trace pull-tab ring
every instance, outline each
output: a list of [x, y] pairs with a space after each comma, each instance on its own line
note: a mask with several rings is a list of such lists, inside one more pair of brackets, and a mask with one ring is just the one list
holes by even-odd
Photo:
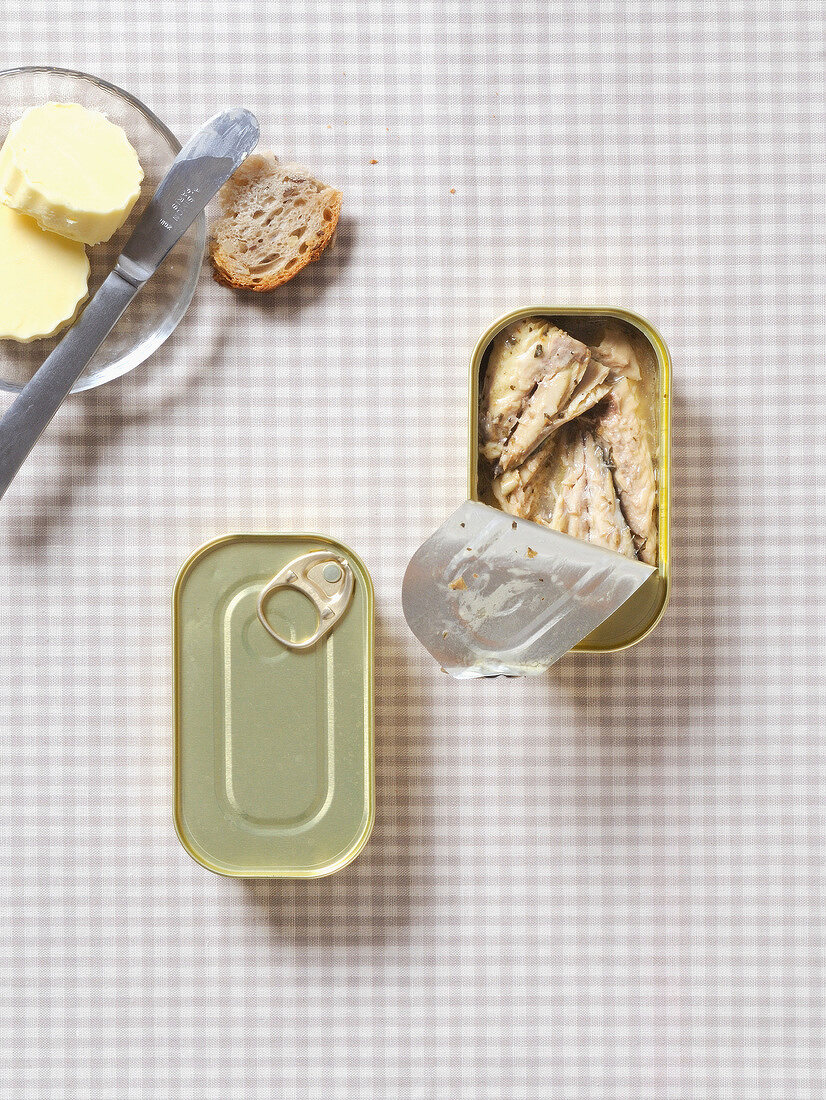
[[[316, 551], [301, 556], [283, 568], [262, 590], [258, 602], [258, 616], [262, 624], [271, 636], [286, 647], [295, 650], [309, 649], [334, 628], [344, 614], [351, 600], [354, 588], [354, 578], [352, 570], [346, 559], [328, 551]], [[317, 610], [319, 619], [318, 626], [311, 636], [298, 642], [290, 640], [279, 633], [268, 620], [265, 610], [266, 601], [276, 590], [290, 588], [300, 592], [311, 600]]]

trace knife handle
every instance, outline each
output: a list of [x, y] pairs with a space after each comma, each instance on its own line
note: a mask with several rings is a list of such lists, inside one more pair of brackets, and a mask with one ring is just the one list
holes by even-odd
[[107, 278], [94, 298], [88, 303], [81, 316], [21, 391], [0, 422], [0, 499], [2, 497], [30, 452], [70, 391], [76, 381], [140, 287], [126, 279], [115, 269]]

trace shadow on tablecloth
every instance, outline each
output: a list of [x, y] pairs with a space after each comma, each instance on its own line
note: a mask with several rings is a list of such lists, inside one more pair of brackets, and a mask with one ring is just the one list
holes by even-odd
[[419, 869], [430, 867], [434, 827], [434, 802], [430, 791], [434, 784], [434, 764], [428, 751], [429, 729], [422, 716], [432, 712], [433, 701], [429, 683], [405, 662], [405, 645], [380, 614], [376, 622], [376, 817], [371, 840], [351, 864], [328, 877], [309, 881], [279, 880], [244, 881], [241, 885], [278, 942], [290, 942], [302, 949], [318, 945], [368, 946], [397, 941], [399, 932], [411, 922], [411, 908], [421, 899], [424, 889]]
[[[208, 364], [223, 354], [231, 333], [226, 326], [210, 325], [210, 344], [187, 356], [182, 368], [179, 347], [187, 344], [187, 326], [185, 322], [148, 361], [119, 379], [70, 398], [27, 461], [35, 464], [32, 481], [24, 492], [15, 492], [16, 485], [4, 500], [3, 533], [13, 551], [35, 556], [57, 539], [72, 520], [76, 497], [94, 478], [97, 470], [119, 446], [128, 428], [157, 422], [163, 412], [185, 404], [209, 377]], [[192, 320], [208, 307], [203, 301], [192, 305], [190, 315]], [[43, 476], [46, 447], [51, 449], [48, 477]]]
[[716, 674], [726, 646], [721, 608], [725, 605], [727, 584], [726, 548], [719, 535], [729, 476], [710, 421], [694, 408], [688, 408], [682, 395], [674, 393], [672, 409], [671, 557], [672, 567], [671, 600], [662, 620], [649, 637], [626, 651], [602, 656], [571, 654], [549, 671], [548, 690], [565, 696], [582, 714], [585, 726], [602, 744], [596, 777], [620, 764], [627, 778], [629, 767], [656, 768], [662, 761], [691, 753], [686, 740], [702, 732], [704, 717], [712, 715], [718, 703], [719, 682]]

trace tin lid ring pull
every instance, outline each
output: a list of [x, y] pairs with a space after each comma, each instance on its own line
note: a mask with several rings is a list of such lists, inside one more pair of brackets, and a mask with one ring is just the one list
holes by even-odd
[[[345, 558], [327, 551], [316, 551], [297, 558], [282, 569], [262, 590], [258, 602], [258, 616], [262, 624], [271, 636], [286, 647], [298, 651], [309, 649], [334, 628], [343, 616], [351, 600], [354, 588], [354, 577], [351, 567]], [[318, 612], [318, 626], [312, 635], [298, 642], [285, 637], [276, 630], [266, 616], [265, 604], [276, 590], [290, 588], [300, 592], [309, 598]]]

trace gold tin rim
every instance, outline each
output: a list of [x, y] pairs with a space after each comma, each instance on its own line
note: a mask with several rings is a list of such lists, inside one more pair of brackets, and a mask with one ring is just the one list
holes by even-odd
[[[299, 531], [279, 532], [236, 532], [213, 537], [195, 549], [179, 568], [172, 590], [172, 639], [173, 657], [172, 672], [173, 702], [173, 823], [177, 837], [187, 855], [207, 870], [222, 877], [237, 879], [256, 879], [313, 880], [329, 876], [349, 865], [362, 851], [371, 837], [375, 821], [375, 671], [374, 649], [375, 627], [375, 591], [372, 577], [360, 555], [335, 538], [314, 532]], [[178, 689], [179, 624], [178, 607], [180, 592], [193, 565], [205, 553], [219, 545], [241, 539], [270, 539], [274, 537], [314, 540], [336, 548], [354, 560], [364, 580], [368, 607], [367, 652], [371, 658], [367, 663], [367, 686], [370, 709], [367, 762], [369, 810], [365, 825], [353, 845], [340, 857], [331, 864], [321, 868], [284, 874], [279, 872], [259, 872], [253, 875], [211, 864], [189, 840], [180, 818], [180, 697]]]
[[641, 315], [621, 307], [597, 305], [577, 306], [551, 306], [540, 304], [516, 308], [501, 316], [488, 327], [476, 343], [470, 358], [469, 391], [468, 495], [471, 500], [478, 500], [478, 424], [479, 372], [483, 356], [497, 333], [511, 322], [530, 315], [557, 317], [564, 315], [580, 316], [599, 315], [615, 318], [632, 325], [647, 339], [656, 356], [660, 374], [659, 418], [660, 474], [658, 506], [660, 519], [660, 557], [658, 568], [664, 584], [664, 593], [661, 604], [649, 623], [636, 636], [618, 645], [587, 646], [580, 642], [570, 652], [591, 653], [618, 652], [631, 647], [646, 638], [660, 622], [667, 608], [671, 593], [670, 538], [671, 420], [671, 391], [672, 369], [670, 353], [659, 331]]

